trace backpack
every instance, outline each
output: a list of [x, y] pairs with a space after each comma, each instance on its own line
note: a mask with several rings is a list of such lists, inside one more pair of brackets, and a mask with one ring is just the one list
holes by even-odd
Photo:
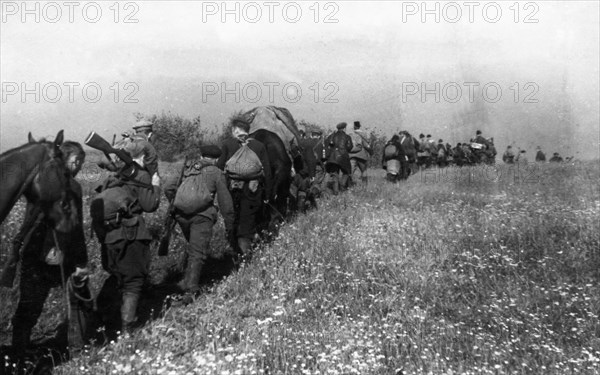
[[248, 180], [256, 178], [263, 175], [263, 166], [258, 156], [248, 145], [249, 141], [242, 145], [226, 163], [225, 170], [229, 177], [235, 179]]
[[442, 146], [438, 148], [438, 156], [439, 158], [443, 158], [446, 157], [446, 151], [444, 147]]
[[353, 153], [357, 153], [361, 151], [362, 151], [363, 147], [363, 143], [362, 145], [363, 140], [361, 136], [358, 134], [354, 133], [351, 137], [352, 138], [353, 146], [352, 150], [349, 152]]
[[211, 193], [206, 183], [206, 177], [202, 174], [202, 170], [207, 166], [200, 167], [196, 164], [192, 164], [184, 173], [184, 178], [181, 184], [178, 188], [173, 203], [174, 208], [187, 215], [192, 215], [204, 211], [213, 205], [214, 199], [214, 194]]
[[384, 156], [386, 159], [390, 159], [395, 158], [399, 156], [399, 150], [396, 144], [392, 143], [390, 143], [385, 146], [384, 151]]
[[131, 215], [133, 206], [137, 203], [137, 199], [133, 197], [128, 189], [123, 185], [117, 185], [115, 186], [109, 186], [101, 190], [101, 192], [94, 197], [91, 202], [90, 209], [91, 215], [93, 220], [99, 222], [118, 219], [119, 216], [123, 217], [127, 217]]

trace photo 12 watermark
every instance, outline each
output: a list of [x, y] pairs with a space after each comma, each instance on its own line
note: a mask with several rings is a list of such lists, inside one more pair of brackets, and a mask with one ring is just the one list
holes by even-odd
[[202, 1], [202, 16], [201, 18], [203, 23], [213, 22], [228, 23], [275, 23], [281, 22], [290, 23], [297, 23], [304, 20], [309, 20], [315, 23], [339, 23], [338, 16], [340, 12], [340, 5], [336, 2], [307, 2], [303, 1], [299, 2], [281, 2], [277, 1], [257, 2], [224, 1], [218, 2]]
[[222, 103], [255, 103], [266, 100], [272, 104], [277, 103], [282, 101], [288, 103], [297, 103], [304, 98], [315, 103], [339, 103], [337, 96], [340, 89], [337, 83], [333, 82], [314, 82], [309, 85], [305, 85], [295, 82], [202, 82], [201, 86], [202, 90], [202, 103], [207, 103], [216, 100]]
[[71, 23], [81, 22], [90, 23], [98, 23], [102, 21], [110, 21], [116, 23], [139, 23], [140, 3], [129, 1], [101, 1], [97, 2], [91, 1], [87, 2], [73, 1], [0, 1], [1, 21], [4, 24], [17, 23], [50, 23], [50, 24], [62, 22]]
[[53, 81], [47, 82], [17, 82], [5, 81], [1, 83], [1, 102], [4, 104], [13, 102], [24, 103], [74, 103], [78, 102], [91, 103], [96, 103], [104, 98], [111, 100], [115, 103], [139, 103], [137, 96], [141, 86], [134, 82], [114, 82], [104, 85], [97, 82], [77, 82], [73, 81], [57, 82]]
[[466, 23], [470, 23], [483, 22], [492, 24], [497, 23], [503, 20], [509, 20], [515, 23], [533, 24], [539, 23], [540, 5], [536, 2], [512, 2], [508, 1], [496, 2], [488, 2], [470, 1], [458, 2], [422, 1], [418, 2], [414, 1], [403, 1], [401, 7], [401, 17], [402, 23], [457, 23], [461, 22]]
[[401, 95], [401, 103], [407, 103], [410, 101], [417, 101], [421, 103], [426, 103], [430, 102], [439, 103], [441, 102], [452, 103], [464, 102], [466, 99], [470, 104], [481, 99], [488, 103], [498, 103], [503, 97], [507, 97], [515, 103], [535, 104], [539, 103], [538, 94], [540, 90], [540, 86], [535, 82], [529, 81], [523, 83], [519, 82], [514, 82], [509, 85], [503, 85], [497, 82], [490, 81], [486, 82], [475, 82], [402, 82]]

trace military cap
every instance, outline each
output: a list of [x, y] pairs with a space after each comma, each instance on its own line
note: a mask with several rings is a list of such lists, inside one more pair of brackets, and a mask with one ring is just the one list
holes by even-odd
[[478, 135], [482, 134], [481, 130], [477, 130], [476, 133], [476, 135]]
[[144, 119], [137, 121], [136, 123], [133, 127], [134, 130], [139, 131], [144, 130], [148, 130], [152, 131], [153, 124], [151, 121]]
[[422, 132], [419, 136], [419, 138], [424, 138], [425, 136]]
[[222, 153], [221, 149], [218, 146], [214, 145], [203, 145], [201, 146], [200, 147], [200, 151], [203, 157], [214, 158], [216, 159], [220, 157]]
[[553, 156], [557, 156], [560, 154], [558, 152], [554, 152], [553, 155]]
[[429, 134], [425, 137], [430, 138], [431, 138], [431, 135]]
[[354, 121], [354, 128], [358, 129], [359, 128], [361, 127], [360, 121]]
[[345, 129], [347, 127], [347, 123], [343, 122], [339, 123], [336, 126], [337, 129]]
[[443, 143], [443, 140], [441, 139], [439, 139], [438, 143]]
[[526, 153], [526, 150], [522, 150], [519, 152], [523, 153]]

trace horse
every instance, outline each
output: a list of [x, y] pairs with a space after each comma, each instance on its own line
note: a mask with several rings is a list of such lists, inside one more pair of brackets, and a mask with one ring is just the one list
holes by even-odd
[[39, 208], [44, 215], [45, 220], [53, 225], [56, 232], [69, 233], [77, 223], [77, 210], [70, 186], [70, 173], [64, 161], [60, 146], [64, 139], [63, 130], [60, 130], [52, 143], [43, 139], [37, 142], [29, 132], [28, 136], [28, 143], [0, 154], [0, 224], [5, 219], [20, 197], [25, 196], [28, 202]]
[[290, 188], [292, 177], [292, 166], [296, 171], [303, 170], [302, 153], [298, 144], [301, 137], [290, 112], [284, 108], [269, 106], [267, 107], [257, 107], [247, 112], [233, 116], [250, 124], [250, 137], [259, 141], [265, 146], [271, 167], [272, 183], [272, 196], [267, 198], [275, 209], [276, 216], [286, 216], [288, 211], [288, 200], [290, 196]]

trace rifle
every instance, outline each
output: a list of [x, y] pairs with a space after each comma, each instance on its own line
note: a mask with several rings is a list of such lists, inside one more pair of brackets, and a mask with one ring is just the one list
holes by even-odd
[[119, 170], [109, 156], [110, 153], [114, 154], [125, 163], [125, 167], [119, 172], [125, 177], [130, 178], [134, 177], [138, 169], [142, 169], [131, 157], [127, 151], [115, 148], [107, 141], [99, 135], [93, 131], [92, 131], [85, 140], [84, 143], [89, 146], [98, 150], [102, 151], [109, 161], [114, 170]]
[[[164, 256], [168, 255], [171, 234], [174, 229], [175, 223], [174, 214], [175, 216], [174, 197], [169, 201], [169, 205], [165, 222], [165, 231], [161, 239], [158, 250], [158, 256]], [[177, 182], [177, 188], [181, 185], [187, 165], [188, 158], [186, 155], [184, 162], [180, 175]]]

